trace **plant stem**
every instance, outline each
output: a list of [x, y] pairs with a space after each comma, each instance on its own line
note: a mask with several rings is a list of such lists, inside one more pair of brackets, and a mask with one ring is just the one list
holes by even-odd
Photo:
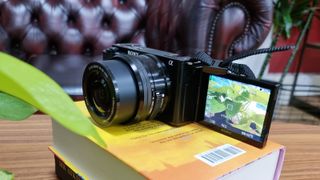
[[301, 43], [303, 39], [304, 38], [308, 28], [309, 28], [312, 18], [315, 12], [314, 10], [311, 10], [307, 18], [306, 23], [303, 28], [300, 34], [299, 35], [298, 39], [295, 45], [295, 47], [292, 52], [289, 59], [287, 64], [284, 69], [280, 79], [279, 82], [281, 84], [282, 84], [284, 79], [288, 72], [295, 58], [296, 54], [297, 53]]
[[[267, 66], [269, 63], [270, 62], [272, 53], [268, 53], [264, 60], [264, 61], [258, 76], [258, 79], [261, 79], [262, 78]], [[272, 40], [270, 47], [275, 47], [276, 43], [277, 44], [280, 34], [278, 33], [276, 33], [274, 38]]]

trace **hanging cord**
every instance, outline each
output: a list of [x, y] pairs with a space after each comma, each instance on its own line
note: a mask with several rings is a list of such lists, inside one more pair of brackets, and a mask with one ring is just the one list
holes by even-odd
[[250, 56], [254, 55], [267, 53], [271, 53], [293, 49], [296, 47], [292, 45], [288, 45], [290, 46], [283, 46], [277, 47], [265, 48], [254, 50], [245, 51], [245, 52], [232, 56], [224, 60], [220, 65], [221, 67], [225, 67], [227, 66], [234, 61], [237, 60]]
[[212, 73], [218, 75], [232, 74], [234, 75], [241, 76], [245, 77], [249, 79], [255, 79], [255, 75], [247, 65], [234, 63], [230, 63], [228, 67], [221, 67], [221, 65], [220, 64], [224, 61], [216, 59], [212, 59], [209, 55], [204, 52], [197, 52], [193, 57], [193, 59], [200, 61], [207, 65], [210, 69], [210, 73]]
[[254, 50], [250, 50], [228, 58], [224, 60], [214, 59], [204, 52], [199, 52], [195, 54], [192, 58], [196, 60], [198, 60], [206, 64], [211, 67], [212, 67], [212, 72], [215, 74], [233, 74], [239, 76], [243, 76], [249, 79], [255, 79], [255, 75], [252, 71], [247, 65], [243, 64], [232, 63], [233, 61], [241, 59], [249, 56], [266, 53], [270, 53], [289, 50], [294, 48], [296, 47], [291, 45], [289, 46], [283, 46], [270, 48], [266, 48]]
[[239, 76], [241, 76], [245, 77], [249, 79], [256, 79], [256, 78], [252, 70], [247, 65], [243, 64], [232, 63], [228, 66], [227, 70], [228, 68], [228, 73], [231, 74]]
[[205, 64], [210, 66], [214, 66], [214, 65], [217, 61], [222, 62], [222, 60], [216, 59], [214, 59], [206, 53], [202, 51], [198, 52], [191, 58], [199, 61], [203, 62], [201, 63], [205, 63]]

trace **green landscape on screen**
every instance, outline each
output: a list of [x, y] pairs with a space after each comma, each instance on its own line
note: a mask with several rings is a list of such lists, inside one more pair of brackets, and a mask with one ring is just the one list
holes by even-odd
[[220, 117], [224, 117], [224, 122], [231, 126], [244, 131], [260, 136], [262, 130], [265, 117], [270, 94], [270, 90], [253, 85], [248, 84], [224, 78], [218, 76], [210, 75], [209, 81], [206, 104], [206, 109], [205, 113], [206, 121], [215, 120], [220, 119], [215, 116], [218, 112]]

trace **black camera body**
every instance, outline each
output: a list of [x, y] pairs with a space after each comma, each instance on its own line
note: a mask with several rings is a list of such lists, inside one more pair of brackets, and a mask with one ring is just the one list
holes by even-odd
[[[255, 77], [249, 67], [232, 63], [233, 59], [241, 58], [245, 55], [255, 54], [255, 51], [236, 56], [224, 61], [213, 59], [205, 53], [199, 52], [193, 57], [186, 57], [171, 53], [131, 44], [116, 44], [104, 51], [102, 60], [89, 63], [84, 71], [83, 80], [83, 87], [84, 99], [93, 122], [101, 126], [123, 123], [132, 123], [149, 119], [157, 119], [174, 126], [179, 126], [196, 121], [219, 132], [243, 141], [258, 147], [263, 147], [266, 142], [276, 101], [279, 84], [274, 82], [254, 80], [247, 77]], [[260, 50], [256, 52], [263, 52], [266, 50]]]
[[174, 126], [180, 126], [197, 120], [197, 110], [199, 98], [202, 71], [203, 63], [190, 57], [180, 56], [176, 54], [139, 46], [132, 44], [117, 44], [107, 49], [103, 53], [103, 61], [94, 62], [89, 64], [84, 72], [83, 83], [84, 98], [89, 111], [95, 123], [104, 126], [108, 126], [114, 123], [135, 122], [146, 119], [155, 119], [163, 121]]

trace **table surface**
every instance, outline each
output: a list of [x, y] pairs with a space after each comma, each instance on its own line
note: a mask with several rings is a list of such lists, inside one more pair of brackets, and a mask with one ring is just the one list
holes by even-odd
[[[52, 144], [51, 125], [50, 117], [43, 115], [36, 115], [24, 121], [18, 122], [0, 121], [0, 167], [15, 173], [15, 179], [31, 180], [41, 179], [52, 180], [56, 180], [54, 169], [54, 161], [53, 156], [48, 149], [48, 145]], [[291, 179], [295, 180], [302, 179], [320, 179], [320, 126], [316, 126], [290, 123], [275, 121], [272, 125], [269, 139], [284, 145], [287, 149], [285, 157], [285, 161], [281, 176], [281, 179]]]

